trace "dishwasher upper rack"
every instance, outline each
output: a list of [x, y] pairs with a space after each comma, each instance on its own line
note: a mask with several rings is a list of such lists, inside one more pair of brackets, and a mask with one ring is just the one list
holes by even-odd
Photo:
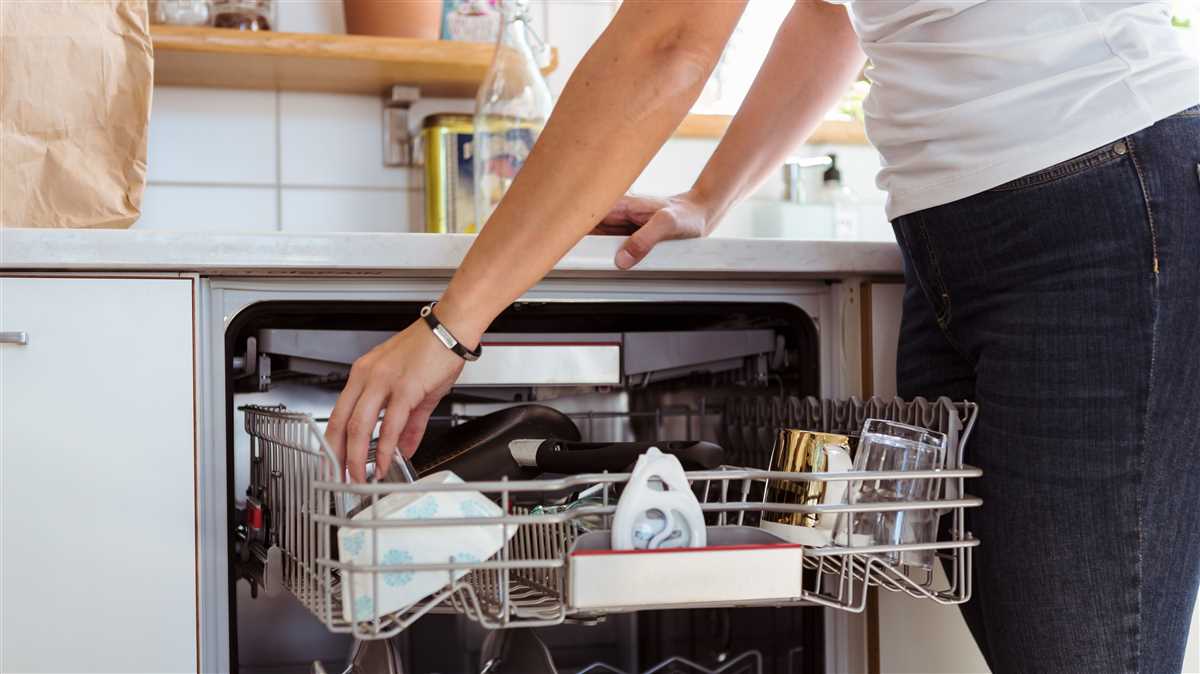
[[[489, 628], [530, 627], [599, 619], [606, 613], [651, 608], [682, 608], [690, 605], [619, 607], [579, 611], [569, 605], [566, 581], [569, 553], [583, 518], [609, 520], [615, 508], [615, 490], [630, 477], [626, 474], [580, 475], [554, 480], [476, 482], [453, 485], [350, 484], [332, 477], [343, 473], [312, 417], [278, 408], [243, 407], [256, 463], [251, 480], [265, 483], [260, 491], [269, 524], [269, 541], [283, 565], [274, 576], [332, 631], [353, 633], [360, 640], [392, 637], [430, 611], [452, 608]], [[964, 529], [965, 508], [980, 505], [980, 500], [962, 494], [963, 479], [980, 476], [980, 470], [965, 466], [925, 473], [789, 473], [733, 468], [687, 474], [704, 498], [703, 509], [716, 524], [740, 523], [765, 511], [802, 512], [862, 512], [897, 508], [882, 504], [849, 506], [772, 504], [761, 499], [767, 481], [825, 482], [871, 479], [935, 479], [943, 488], [935, 501], [904, 503], [903, 510], [933, 509], [954, 515], [948, 539], [934, 543], [862, 548], [831, 547], [805, 550], [800, 571], [806, 579], [802, 596], [725, 605], [821, 605], [855, 612], [865, 608], [867, 589], [873, 585], [946, 604], [969, 600], [972, 548], [979, 543]], [[488, 561], [354, 566], [333, 559], [334, 529], [347, 525], [377, 529], [406, 527], [494, 525], [517, 533], [502, 551]], [[484, 493], [499, 502], [507, 515], [498, 518], [350, 521], [345, 515], [347, 496], [375, 499], [394, 493], [466, 490]], [[883, 418], [920, 421], [957, 439], [961, 451], [977, 410], [972, 403], [953, 403], [945, 398], [933, 402], [805, 401], [802, 408], [835, 415], [814, 426], [824, 431], [845, 431], [869, 410]], [[342, 613], [341, 579], [347, 573], [368, 574], [376, 598], [381, 575], [444, 571], [448, 582], [440, 591], [407, 609], [364, 621], [351, 621]], [[511, 507], [513, 494], [577, 491], [590, 487], [603, 490], [602, 505], [553, 514], [533, 514]], [[945, 576], [886, 563], [883, 552], [930, 550], [944, 562]], [[462, 579], [453, 580], [455, 570], [469, 571]]]

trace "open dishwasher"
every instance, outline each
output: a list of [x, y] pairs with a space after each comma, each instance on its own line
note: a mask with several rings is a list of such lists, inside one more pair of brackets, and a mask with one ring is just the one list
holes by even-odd
[[[685, 302], [530, 302], [516, 305], [498, 319], [483, 341], [487, 356], [468, 367], [432, 419], [426, 443], [496, 410], [532, 404], [553, 408], [574, 422], [581, 440], [594, 443], [708, 441], [724, 448], [722, 465], [686, 474], [711, 527], [756, 527], [765, 512], [798, 509], [768, 500], [768, 482], [831, 483], [869, 476], [768, 472], [777, 428], [797, 428], [855, 436], [866, 418], [890, 419], [944, 432], [952, 445], [942, 469], [923, 478], [937, 483], [936, 498], [921, 506], [941, 514], [942, 532], [937, 543], [908, 547], [933, 551], [946, 573], [888, 563], [886, 556], [907, 549], [832, 546], [791, 550], [777, 573], [795, 576], [789, 595], [724, 600], [699, 590], [691, 600], [685, 587], [670, 599], [605, 599], [606, 575], [582, 563], [580, 540], [588, 531], [608, 528], [628, 473], [619, 471], [470, 480], [459, 485], [347, 484], [322, 438], [324, 423], [352, 361], [416, 315], [421, 302], [263, 302], [252, 305], [227, 325], [231, 663], [233, 671], [311, 671], [315, 660], [327, 671], [431, 672], [544, 671], [513, 662], [514, 653], [541, 653], [557, 672], [827, 672], [826, 610], [862, 612], [871, 586], [947, 604], [969, 599], [972, 539], [964, 527], [964, 508], [979, 504], [965, 493], [963, 480], [979, 473], [961, 464], [961, 448], [974, 417], [974, 406], [963, 402], [830, 399], [823, 383], [822, 338], [812, 309], [795, 302], [693, 301]], [[500, 511], [424, 522], [381, 520], [366, 529], [487, 526], [503, 532], [504, 546], [486, 559], [452, 555], [438, 564], [387, 558], [365, 565], [339, 559], [338, 528], [354, 526], [353, 509], [395, 494], [469, 490], [494, 502]], [[364, 582], [374, 597], [390, 584], [435, 574], [445, 578], [437, 591], [400, 610], [363, 617], [344, 598], [345, 586]], [[386, 656], [366, 663], [363, 644], [387, 641]], [[835, 515], [855, 506], [825, 504], [798, 508]], [[582, 508], [564, 505], [579, 494], [590, 496]]]

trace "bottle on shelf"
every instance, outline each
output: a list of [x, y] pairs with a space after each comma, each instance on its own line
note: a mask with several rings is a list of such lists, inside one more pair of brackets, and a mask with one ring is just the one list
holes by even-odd
[[477, 94], [472, 145], [474, 182], [475, 220], [464, 231], [476, 231], [483, 226], [524, 163], [551, 112], [553, 100], [530, 43], [530, 37], [541, 43], [529, 26], [528, 0], [500, 0], [501, 26], [492, 63]]
[[857, 197], [851, 189], [842, 182], [841, 175], [837, 165], [837, 155], [831, 153], [829, 156], [831, 160], [830, 167], [823, 173], [823, 184], [821, 192], [821, 201], [829, 205], [832, 211], [833, 225], [833, 235], [835, 239], [842, 239], [851, 240], [860, 238], [859, 207], [859, 202]]

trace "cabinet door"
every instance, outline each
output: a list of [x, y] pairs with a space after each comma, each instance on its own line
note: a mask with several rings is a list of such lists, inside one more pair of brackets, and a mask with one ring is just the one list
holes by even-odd
[[0, 343], [0, 587], [3, 633], [0, 672], [180, 672], [197, 670], [197, 619], [192, 280], [173, 278], [0, 278], [0, 331], [27, 332], [27, 344]]

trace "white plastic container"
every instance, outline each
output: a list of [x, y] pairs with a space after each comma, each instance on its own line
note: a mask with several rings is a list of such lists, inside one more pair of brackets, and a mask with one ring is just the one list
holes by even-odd
[[618, 550], [700, 547], [706, 546], [706, 533], [703, 512], [688, 482], [681, 464], [675, 456], [663, 453], [655, 447], [651, 447], [639, 457], [618, 503], [613, 521], [611, 548]]
[[802, 594], [802, 567], [804, 546], [787, 543], [769, 533], [753, 527], [725, 526], [707, 528], [708, 547], [647, 550], [612, 550], [608, 531], [586, 533], [576, 541], [568, 560], [568, 596], [570, 606], [575, 609], [618, 610], [642, 607], [682, 606], [696, 603], [761, 602], [799, 598]]

